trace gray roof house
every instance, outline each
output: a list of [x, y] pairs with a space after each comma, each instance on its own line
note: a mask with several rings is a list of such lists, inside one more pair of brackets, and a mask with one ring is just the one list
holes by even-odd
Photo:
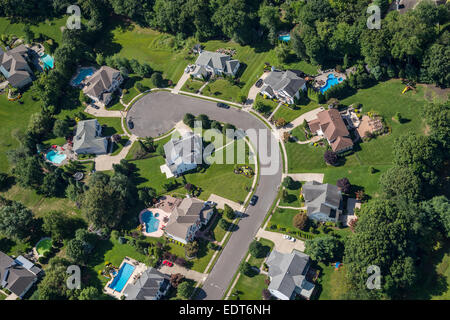
[[79, 121], [77, 125], [76, 134], [73, 140], [73, 151], [79, 154], [103, 154], [107, 153], [108, 142], [105, 137], [101, 137], [102, 129], [96, 118], [91, 120]]
[[121, 74], [118, 70], [111, 68], [107, 66], [103, 66], [98, 70], [90, 77], [86, 80], [87, 84], [83, 89], [83, 93], [93, 100], [94, 102], [99, 104], [105, 106], [110, 102], [112, 98], [112, 94], [120, 85], [123, 81], [123, 78]]
[[129, 283], [125, 288], [123, 293], [125, 296], [125, 300], [158, 300], [165, 295], [170, 287], [170, 282], [168, 276], [151, 267], [150, 267], [137, 279], [135, 283]]
[[310, 257], [300, 251], [294, 250], [289, 254], [284, 254], [277, 251], [273, 250], [267, 259], [266, 263], [267, 263], [269, 270], [268, 274], [271, 281], [268, 288], [272, 295], [281, 300], [290, 300], [294, 299], [296, 295], [300, 295], [306, 299], [310, 299], [313, 293], [315, 288], [314, 284], [306, 280], [306, 276], [310, 267]]
[[0, 251], [0, 287], [7, 289], [19, 297], [23, 297], [26, 293], [37, 280], [43, 271], [21, 255], [15, 259]]
[[205, 77], [206, 75], [210, 73], [214, 75], [224, 75], [235, 76], [240, 66], [240, 61], [233, 59], [232, 60], [230, 56], [216, 52], [202, 51], [197, 59], [195, 63], [196, 67], [192, 73], [193, 76], [199, 78]]
[[197, 165], [202, 163], [203, 158], [202, 154], [203, 150], [203, 146], [202, 139], [198, 136], [190, 132], [185, 134], [178, 139], [173, 139], [164, 145], [166, 164], [172, 174], [177, 176], [187, 171], [195, 169]]
[[297, 75], [296, 72], [290, 70], [284, 71], [273, 70], [269, 74], [264, 80], [264, 83], [260, 91], [261, 94], [269, 96], [271, 98], [277, 98], [289, 104], [293, 104], [295, 102], [295, 98], [299, 99], [300, 95], [300, 90], [306, 90], [306, 80], [305, 80]]
[[21, 88], [32, 82], [32, 76], [33, 74], [28, 64], [29, 55], [29, 48], [23, 45], [20, 45], [15, 48], [5, 52], [0, 48], [0, 71], [5, 77], [8, 81], [10, 85], [16, 88]]
[[206, 202], [195, 198], [184, 198], [178, 206], [174, 208], [165, 229], [166, 235], [171, 238], [182, 243], [186, 244], [194, 239], [197, 232], [203, 225], [206, 225], [214, 214], [214, 208], [209, 206]]
[[329, 184], [322, 184], [316, 181], [308, 181], [302, 187], [302, 194], [305, 200], [305, 205], [307, 208], [307, 214], [309, 218], [323, 222], [328, 221], [337, 222], [342, 212], [342, 196], [341, 192], [337, 186]]

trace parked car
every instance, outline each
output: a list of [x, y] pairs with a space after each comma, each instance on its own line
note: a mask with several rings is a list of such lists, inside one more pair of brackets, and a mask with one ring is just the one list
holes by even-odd
[[224, 103], [222, 103], [218, 102], [217, 105], [217, 107], [228, 109], [230, 108], [230, 106]]
[[255, 86], [258, 88], [262, 87], [263, 83], [263, 81], [264, 80], [260, 79], [256, 82]]
[[259, 198], [259, 197], [255, 195], [253, 196], [252, 197], [250, 201], [250, 205], [254, 206], [257, 202]]
[[163, 265], [168, 265], [166, 266], [172, 267], [173, 265], [173, 263], [167, 260], [164, 260], [163, 263]]
[[128, 123], [128, 127], [131, 129], [135, 128], [134, 127], [134, 125], [133, 121], [129, 121]]
[[283, 235], [283, 238], [292, 242], [295, 242], [296, 240], [296, 239], [288, 235]]
[[191, 70], [189, 66], [187, 66], [184, 71], [185, 73], [189, 73]]

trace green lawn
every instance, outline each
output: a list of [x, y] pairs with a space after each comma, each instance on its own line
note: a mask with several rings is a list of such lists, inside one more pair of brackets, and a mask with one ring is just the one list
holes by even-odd
[[[215, 251], [207, 248], [207, 242], [203, 240], [199, 240], [199, 252], [197, 258], [191, 260], [187, 260], [188, 265], [189, 269], [202, 273], [204, 272], [213, 255]], [[169, 245], [171, 249], [170, 252], [180, 257], [185, 258], [185, 248], [179, 245], [174, 243], [170, 243]]]
[[270, 220], [270, 225], [278, 225], [280, 229], [284, 229], [297, 230], [293, 225], [292, 223], [294, 216], [298, 214], [300, 210], [287, 209], [277, 208], [273, 214]]
[[279, 206], [284, 206], [295, 207], [297, 208], [302, 206], [302, 204], [299, 198], [300, 194], [300, 189], [292, 190], [285, 188], [288, 194], [288, 199], [284, 201], [282, 197], [280, 200]]
[[203, 89], [202, 94], [208, 96], [225, 100], [236, 102], [241, 102], [238, 100], [241, 92], [239, 87], [235, 85], [231, 85], [228, 80], [222, 79], [218, 79], [212, 82], [211, 82]]
[[255, 258], [257, 257], [251, 256], [250, 257], [248, 262], [253, 266], [255, 266], [259, 268], [261, 267], [266, 257], [268, 257], [274, 246], [273, 242], [269, 240], [264, 238], [260, 238], [258, 241], [263, 247], [264, 251], [264, 255], [261, 257]]
[[303, 105], [296, 105], [295, 109], [282, 105], [280, 107], [277, 111], [274, 116], [275, 119], [281, 118], [285, 118], [286, 122], [290, 122], [297, 118], [303, 114], [319, 107], [319, 106], [316, 102], [312, 101], [311, 101], [307, 103], [309, 104]]
[[205, 84], [205, 82], [198, 80], [192, 79], [188, 79], [184, 85], [181, 90], [183, 91], [195, 93]]
[[5, 300], [7, 296], [0, 292], [0, 301], [3, 300]]
[[299, 126], [295, 128], [289, 133], [300, 141], [307, 141], [307, 137], [305, 136], [305, 132], [303, 126]]
[[121, 123], [121, 118], [107, 117], [103, 117], [99, 118], [96, 118], [98, 121], [100, 125], [106, 125], [107, 127], [103, 130], [102, 135], [103, 136], [111, 136], [115, 134], [123, 134], [124, 132]]
[[320, 270], [320, 274], [318, 279], [316, 283], [316, 299], [321, 300], [340, 300], [344, 298], [344, 294], [346, 294], [349, 289], [346, 277], [345, 269], [345, 265], [336, 270], [335, 269], [334, 265], [326, 265], [322, 263], [318, 263], [318, 269]]
[[129, 140], [129, 138], [127, 137], [121, 137], [120, 141], [118, 143], [114, 143], [113, 149], [113, 153], [112, 151], [111, 156], [113, 156], [117, 155], [121, 152], [123, 148], [127, 143]]
[[264, 97], [259, 94], [258, 94], [256, 98], [255, 99], [255, 103], [259, 101], [263, 103], [267, 107], [268, 111], [264, 113], [264, 116], [267, 118], [271, 115], [278, 105], [278, 103], [273, 101], [270, 99], [264, 99]]

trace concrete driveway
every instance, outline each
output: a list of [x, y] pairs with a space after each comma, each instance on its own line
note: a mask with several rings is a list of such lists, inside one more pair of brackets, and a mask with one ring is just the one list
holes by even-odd
[[[253, 105], [254, 102], [261, 89], [261, 86], [260, 88], [256, 87], [256, 81], [251, 88], [250, 88], [247, 100], [247, 103]], [[264, 72], [262, 76], [259, 78], [257, 79], [263, 79], [263, 80], [268, 76], [269, 72]]]
[[165, 265], [161, 265], [159, 268], [159, 271], [165, 274], [171, 275], [173, 274], [177, 274], [177, 273], [181, 274], [186, 278], [193, 280], [197, 282], [201, 282], [204, 281], [207, 276], [208, 275], [193, 270], [187, 269], [183, 267], [173, 264], [172, 268]]
[[293, 179], [297, 181], [306, 181], [304, 182], [312, 181], [316, 181], [322, 183], [324, 179], [324, 174], [320, 173], [306, 173], [300, 174], [302, 173], [298, 173], [296, 174], [287, 174], [283, 175], [283, 178], [287, 176], [289, 176]]
[[219, 196], [212, 193], [208, 199], [208, 201], [212, 201], [216, 203], [217, 203], [217, 208], [220, 209], [224, 209], [224, 205], [226, 204], [236, 211], [239, 211], [241, 207], [242, 206], [238, 203], [225, 198]]
[[280, 233], [267, 231], [268, 230], [259, 229], [259, 230], [256, 236], [270, 240], [275, 243], [274, 249], [282, 253], [291, 253], [293, 249], [303, 252], [305, 248], [304, 242], [300, 240], [296, 239], [296, 241], [292, 242], [288, 240], [283, 238], [283, 234]]
[[[282, 178], [282, 161], [278, 142], [276, 138], [261, 120], [249, 113], [236, 108], [224, 109], [217, 107], [215, 102], [213, 102], [179, 94], [174, 94], [164, 91], [159, 91], [144, 96], [135, 103], [128, 112], [127, 117], [133, 117], [134, 127], [131, 132], [139, 137], [152, 136], [157, 136], [166, 132], [173, 128], [177, 122], [182, 120], [186, 113], [191, 113], [195, 115], [206, 114], [211, 119], [233, 124], [238, 128], [245, 130], [260, 130], [261, 136], [249, 136], [250, 141], [261, 159], [260, 168], [261, 175], [255, 193], [260, 198], [255, 206], [250, 206], [242, 217], [236, 230], [232, 233], [227, 245], [222, 252], [199, 293], [196, 299], [221, 300], [241, 261], [247, 252], [249, 245], [255, 236], [265, 217], [277, 195]], [[268, 148], [266, 155], [263, 148], [257, 147], [260, 145]], [[267, 154], [274, 156], [271, 162], [267, 158]]]

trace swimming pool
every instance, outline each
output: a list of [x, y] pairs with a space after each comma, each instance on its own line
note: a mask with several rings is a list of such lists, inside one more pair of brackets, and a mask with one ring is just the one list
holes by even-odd
[[144, 212], [141, 217], [142, 220], [145, 224], [146, 233], [151, 233], [157, 231], [159, 226], [159, 220], [155, 218], [160, 214], [156, 214], [154, 215], [150, 210], [149, 212], [148, 210]]
[[338, 78], [335, 77], [334, 74], [329, 74], [328, 77], [326, 84], [326, 85], [320, 88], [320, 92], [323, 94], [325, 92], [330, 88], [335, 85], [340, 83], [344, 80], [343, 79], [342, 77]]
[[40, 59], [43, 63], [44, 65], [44, 69], [53, 69], [54, 67], [54, 58], [47, 54], [44, 54], [44, 55], [40, 57]]
[[67, 157], [65, 154], [61, 154], [53, 150], [51, 150], [46, 154], [46, 158], [53, 163], [58, 164], [62, 163]]
[[78, 74], [75, 79], [72, 80], [73, 85], [77, 86], [80, 85], [83, 80], [88, 77], [94, 74], [94, 69], [92, 68], [81, 68]]
[[285, 34], [287, 35], [280, 35], [278, 38], [279, 40], [287, 42], [290, 41], [290, 34]]
[[135, 269], [136, 268], [132, 265], [127, 263], [123, 263], [122, 267], [120, 269], [109, 286], [108, 287], [120, 293], [123, 289], [128, 280], [131, 276]]

